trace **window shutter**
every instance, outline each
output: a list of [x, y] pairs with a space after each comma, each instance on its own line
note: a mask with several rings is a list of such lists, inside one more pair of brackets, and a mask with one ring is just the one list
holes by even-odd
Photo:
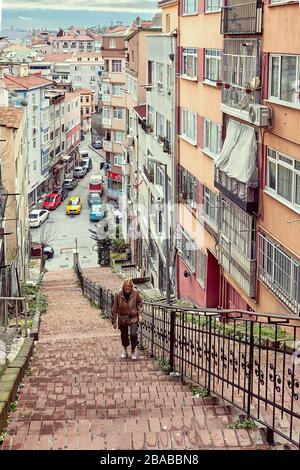
[[205, 9], [205, 0], [198, 0], [198, 10], [199, 14], [202, 13], [204, 13]]
[[198, 71], [198, 81], [202, 82], [204, 79], [204, 60], [205, 52], [204, 48], [198, 48], [198, 65], [197, 63]]
[[269, 57], [268, 53], [264, 52], [262, 56], [262, 99], [268, 99], [268, 90], [269, 72]]
[[203, 147], [203, 126], [204, 120], [202, 116], [198, 115], [197, 116], [197, 146], [202, 149]]

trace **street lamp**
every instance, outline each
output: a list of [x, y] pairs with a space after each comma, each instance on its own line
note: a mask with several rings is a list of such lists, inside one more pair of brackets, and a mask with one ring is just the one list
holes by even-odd
[[171, 291], [170, 278], [170, 248], [169, 237], [170, 235], [169, 224], [168, 203], [169, 205], [168, 194], [168, 181], [167, 164], [163, 163], [156, 159], [152, 157], [148, 156], [146, 159], [164, 167], [164, 197], [165, 219], [165, 227], [166, 249], [166, 302], [168, 306], [170, 303]]

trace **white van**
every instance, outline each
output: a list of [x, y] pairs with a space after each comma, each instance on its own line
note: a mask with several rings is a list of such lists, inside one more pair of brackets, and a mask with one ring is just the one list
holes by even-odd
[[84, 150], [80, 150], [79, 152], [81, 156], [81, 160], [83, 158], [85, 158], [89, 157], [89, 153], [87, 149], [82, 149]]

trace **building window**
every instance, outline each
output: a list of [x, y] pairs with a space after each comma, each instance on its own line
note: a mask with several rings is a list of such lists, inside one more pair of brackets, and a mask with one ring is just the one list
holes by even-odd
[[217, 11], [221, 9], [221, 0], [205, 0], [205, 11], [208, 12], [213, 11]]
[[71, 140], [69, 137], [67, 140], [67, 147], [68, 149], [71, 145]]
[[118, 119], [121, 120], [123, 116], [123, 108], [119, 107], [114, 107], [113, 109], [113, 113], [114, 119]]
[[120, 84], [113, 84], [112, 87], [112, 95], [115, 96], [122, 96], [122, 85]]
[[183, 15], [187, 15], [196, 14], [198, 13], [198, 0], [183, 0]]
[[282, 247], [279, 246], [264, 235], [260, 233], [258, 236], [259, 238], [258, 255], [259, 277], [277, 297], [295, 313], [299, 315], [300, 301], [300, 265], [298, 261], [284, 251]]
[[156, 79], [157, 89], [158, 93], [163, 93], [163, 79], [164, 69], [164, 65], [160, 63], [157, 63], [156, 66]]
[[179, 227], [179, 229], [181, 241], [180, 245], [181, 249], [181, 253], [184, 260], [192, 270], [194, 273], [196, 270], [196, 247], [194, 243], [183, 229], [183, 228]]
[[122, 143], [123, 141], [123, 132], [117, 131], [115, 131], [114, 134], [114, 141], [117, 143]]
[[181, 135], [189, 140], [191, 140], [193, 144], [197, 144], [197, 114], [190, 111], [186, 109], [182, 108], [181, 111]]
[[81, 82], [81, 76], [75, 76], [75, 81], [80, 82]]
[[218, 155], [220, 153], [221, 149], [221, 127], [220, 125], [206, 119], [204, 119], [204, 140], [203, 138], [204, 146], [204, 150], [206, 151], [214, 157]]
[[274, 98], [280, 101], [297, 104], [299, 107], [300, 103], [300, 56], [292, 55], [271, 55], [270, 60], [270, 76], [269, 97]]
[[156, 184], [164, 188], [164, 171], [161, 166], [162, 165], [156, 165]]
[[119, 154], [115, 154], [114, 157], [114, 165], [119, 166], [123, 165], [125, 163], [123, 155]]
[[147, 84], [152, 85], [154, 84], [154, 62], [152, 61], [148, 61], [148, 80]]
[[195, 48], [183, 48], [182, 59], [182, 70], [183, 76], [184, 76], [195, 79], [197, 78], [197, 49]]
[[116, 39], [114, 38], [110, 38], [109, 41], [109, 47], [110, 49], [115, 48], [116, 48]]
[[153, 129], [154, 123], [154, 108], [152, 106], [148, 105], [148, 120], [147, 122], [148, 126], [152, 127]]
[[103, 107], [102, 114], [103, 112], [102, 117], [105, 118], [110, 119], [111, 117], [111, 108], [109, 107]]
[[120, 60], [112, 60], [112, 72], [122, 72], [122, 61]]
[[284, 155], [279, 152], [269, 148], [267, 150], [267, 185], [266, 185], [268, 192], [277, 196], [284, 203], [288, 203], [289, 207], [291, 205], [298, 210], [300, 209], [300, 162]]
[[75, 66], [75, 71], [79, 72], [80, 70], [81, 72], [81, 67], [79, 66]]
[[212, 223], [215, 227], [217, 223], [217, 194], [213, 192], [208, 188], [204, 186], [203, 195], [203, 211], [205, 220], [209, 223]]
[[221, 79], [221, 52], [220, 50], [212, 49], [206, 49], [205, 52], [205, 79], [208, 80], [212, 81], [216, 81]]
[[33, 171], [35, 172], [37, 169], [37, 164], [36, 160], [34, 161], [33, 162]]
[[156, 115], [156, 135], [157, 137], [160, 136], [164, 137], [165, 135], [165, 118], [161, 114], [157, 112]]
[[206, 253], [201, 250], [198, 250], [197, 255], [197, 279], [202, 287], [205, 287], [206, 283], [206, 262], [207, 258]]

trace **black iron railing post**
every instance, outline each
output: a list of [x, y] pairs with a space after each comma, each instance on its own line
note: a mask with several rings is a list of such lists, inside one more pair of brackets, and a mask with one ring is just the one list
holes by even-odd
[[[251, 415], [251, 406], [253, 387], [253, 369], [254, 359], [253, 361], [254, 355], [254, 344], [253, 325], [254, 321], [250, 321], [250, 328], [249, 349], [249, 360], [248, 364], [249, 368], [248, 373], [248, 385], [247, 390], [248, 394], [247, 403], [247, 417], [248, 419]], [[246, 363], [245, 372], [246, 374], [247, 372], [247, 365]]]
[[153, 357], [154, 357], [154, 308], [155, 307], [151, 306], [151, 352], [150, 356]]
[[207, 355], [208, 365], [208, 373], [207, 386], [209, 394], [210, 396], [211, 390], [211, 384], [212, 368], [211, 370], [212, 364], [212, 360], [211, 362], [212, 356], [211, 348], [212, 344], [212, 328], [211, 324], [212, 320], [212, 316], [209, 316], [209, 328], [208, 347]]
[[170, 347], [169, 364], [172, 372], [174, 369], [174, 362], [175, 342], [175, 329], [176, 315], [176, 311], [172, 310], [170, 313]]

